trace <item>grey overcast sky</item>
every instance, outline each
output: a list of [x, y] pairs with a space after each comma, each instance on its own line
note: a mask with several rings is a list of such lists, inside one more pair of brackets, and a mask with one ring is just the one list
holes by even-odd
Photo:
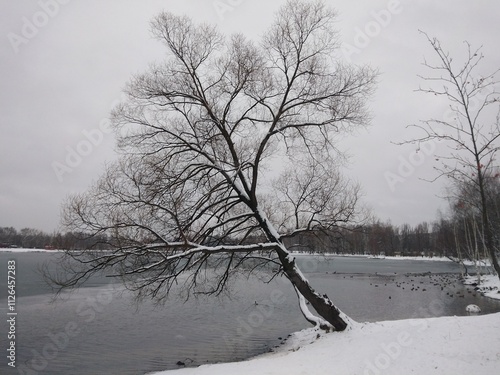
[[[29, 227], [50, 231], [58, 228], [61, 203], [68, 194], [83, 192], [101, 173], [106, 162], [115, 159], [113, 135], [106, 132], [106, 120], [113, 105], [121, 96], [121, 90], [132, 74], [143, 71], [149, 63], [163, 58], [165, 49], [149, 35], [149, 23], [152, 17], [163, 10], [189, 15], [197, 21], [215, 23], [226, 33], [240, 32], [257, 40], [272, 22], [274, 12], [285, 0], [115, 0], [0, 0], [0, 226]], [[485, 73], [500, 67], [499, 28], [500, 2], [483, 0], [356, 0], [324, 0], [338, 11], [338, 28], [344, 48], [343, 57], [357, 64], [369, 64], [380, 71], [378, 88], [370, 104], [373, 118], [370, 127], [343, 141], [343, 147], [353, 155], [347, 173], [361, 183], [367, 203], [381, 220], [398, 224], [434, 220], [438, 209], [447, 206], [438, 196], [443, 194], [443, 184], [431, 184], [420, 179], [433, 177], [433, 152], [415, 154], [411, 146], [397, 146], [390, 143], [412, 137], [405, 126], [432, 117], [441, 117], [446, 110], [446, 103], [414, 91], [420, 85], [417, 75], [425, 72], [421, 64], [424, 58], [433, 59], [433, 52], [418, 28], [438, 38], [457, 60], [464, 55], [466, 39], [474, 46], [483, 45]]]

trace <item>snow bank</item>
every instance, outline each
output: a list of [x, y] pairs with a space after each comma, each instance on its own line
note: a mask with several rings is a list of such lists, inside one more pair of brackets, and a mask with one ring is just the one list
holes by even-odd
[[439, 261], [452, 262], [453, 260], [447, 257], [441, 257], [437, 256], [433, 257], [425, 256], [395, 256], [375, 255], [353, 254], [331, 253], [317, 253], [295, 252], [290, 253], [294, 256], [315, 256], [338, 257], [360, 258], [377, 259], [400, 260], [410, 260]]
[[[431, 261], [452, 262], [460, 263], [460, 260], [457, 258], [452, 258], [440, 256], [396, 256], [374, 255], [352, 254], [324, 253], [316, 253], [296, 252], [292, 252], [292, 255], [297, 256], [320, 256], [343, 257], [352, 257], [374, 259], [401, 260]], [[483, 259], [479, 261], [467, 260], [462, 260], [462, 263], [468, 266], [477, 266], [488, 267], [492, 265], [489, 259]]]
[[35, 252], [54, 252], [63, 251], [61, 250], [48, 250], [42, 249], [24, 248], [0, 248], [0, 252], [11, 252], [16, 253]]
[[497, 374], [500, 367], [500, 313], [488, 315], [465, 317], [448, 317], [355, 324], [348, 332], [327, 334], [311, 329], [294, 334], [287, 344], [277, 352], [263, 355], [247, 361], [212, 365], [156, 373], [156, 375], [242, 375], [246, 374], [273, 375], [372, 375], [431, 374], [450, 375], [463, 374], [486, 375]]
[[425, 256], [385, 256], [384, 259], [395, 260], [408, 260], [429, 261], [437, 261], [452, 262], [452, 260], [446, 257], [441, 257], [437, 256], [433, 257]]
[[463, 260], [463, 263], [467, 266], [472, 266], [487, 267], [491, 267], [492, 265], [490, 260], [488, 259], [484, 259], [480, 260]]
[[470, 304], [466, 307], [466, 311], [470, 313], [479, 313], [481, 312], [481, 308], [478, 306], [474, 304]]
[[491, 298], [500, 300], [500, 279], [495, 275], [481, 275], [481, 284], [477, 285], [478, 280], [477, 276], [466, 276], [464, 280], [464, 284], [471, 285], [475, 286], [475, 289], [485, 296]]

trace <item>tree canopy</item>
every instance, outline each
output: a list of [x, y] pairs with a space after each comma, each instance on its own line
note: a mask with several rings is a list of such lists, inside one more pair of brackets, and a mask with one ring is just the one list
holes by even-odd
[[152, 33], [167, 48], [166, 60], [133, 77], [126, 87], [127, 100], [113, 111], [112, 118], [122, 159], [109, 167], [88, 192], [69, 198], [63, 210], [65, 228], [97, 235], [106, 235], [113, 250], [106, 252], [68, 252], [70, 278], [56, 281], [63, 286], [77, 286], [97, 271], [110, 270], [112, 275], [124, 278], [127, 286], [144, 296], [163, 299], [174, 283], [181, 283], [194, 292], [216, 294], [221, 292], [234, 275], [273, 265], [274, 275], [282, 274], [290, 280], [300, 299], [307, 299], [321, 317], [315, 317], [301, 304], [306, 318], [314, 324], [342, 330], [347, 324], [330, 300], [313, 289], [298, 268], [283, 239], [303, 231], [324, 230], [356, 219], [358, 188], [342, 177], [336, 139], [338, 134], [367, 124], [369, 119], [365, 105], [374, 88], [376, 73], [370, 68], [342, 63], [334, 24], [335, 13], [321, 2], [290, 0], [278, 12], [274, 23], [258, 43], [240, 34], [224, 36], [213, 25], [197, 24], [187, 17], [162, 12], [151, 22]]

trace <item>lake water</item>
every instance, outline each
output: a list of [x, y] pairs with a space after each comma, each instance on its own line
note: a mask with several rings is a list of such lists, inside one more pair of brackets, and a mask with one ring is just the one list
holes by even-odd
[[[279, 279], [267, 284], [255, 279], [243, 279], [235, 281], [230, 295], [219, 298], [204, 298], [186, 301], [174, 297], [163, 306], [156, 307], [148, 301], [136, 306], [128, 292], [104, 279], [96, 280], [93, 285], [78, 290], [53, 303], [50, 289], [46, 286], [37, 270], [39, 263], [56, 260], [57, 253], [11, 253], [1, 252], [0, 257], [1, 280], [0, 287], [0, 348], [4, 354], [7, 348], [7, 324], [6, 273], [8, 260], [15, 259], [17, 263], [16, 288], [17, 295], [16, 340], [17, 369], [8, 368], [5, 354], [0, 360], [0, 374], [95, 375], [140, 375], [155, 371], [178, 368], [177, 362], [181, 361], [191, 366], [210, 363], [240, 360], [271, 350], [292, 332], [309, 327], [298, 309], [296, 296], [287, 281]], [[464, 308], [471, 303], [479, 305], [484, 313], [500, 312], [500, 302], [485, 298], [457, 282], [460, 270], [458, 266], [450, 262], [440, 262], [338, 257], [322, 257], [300, 256], [297, 261], [312, 284], [319, 292], [327, 294], [341, 310], [357, 321], [373, 321], [449, 315], [467, 315]]]

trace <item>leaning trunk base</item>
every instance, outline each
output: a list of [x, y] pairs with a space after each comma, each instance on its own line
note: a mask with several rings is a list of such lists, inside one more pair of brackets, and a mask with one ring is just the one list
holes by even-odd
[[[302, 313], [309, 322], [326, 330], [343, 331], [347, 328], [348, 324], [342, 316], [340, 311], [326, 295], [320, 296], [311, 286], [307, 280], [296, 266], [294, 258], [291, 262], [288, 258], [285, 261], [284, 272], [294, 287], [298, 297]], [[305, 299], [309, 302], [314, 309], [320, 316], [319, 318], [310, 312], [306, 304]]]
[[[347, 326], [347, 324], [343, 325], [339, 321], [335, 320], [335, 325], [321, 317], [318, 317], [311, 313], [308, 307], [307, 308], [307, 303], [305, 299], [295, 286], [295, 288], [299, 301], [299, 305], [302, 313], [306, 320], [310, 323], [318, 327], [327, 332], [336, 331], [343, 331]], [[343, 322], [343, 320], [339, 315], [339, 319]]]

